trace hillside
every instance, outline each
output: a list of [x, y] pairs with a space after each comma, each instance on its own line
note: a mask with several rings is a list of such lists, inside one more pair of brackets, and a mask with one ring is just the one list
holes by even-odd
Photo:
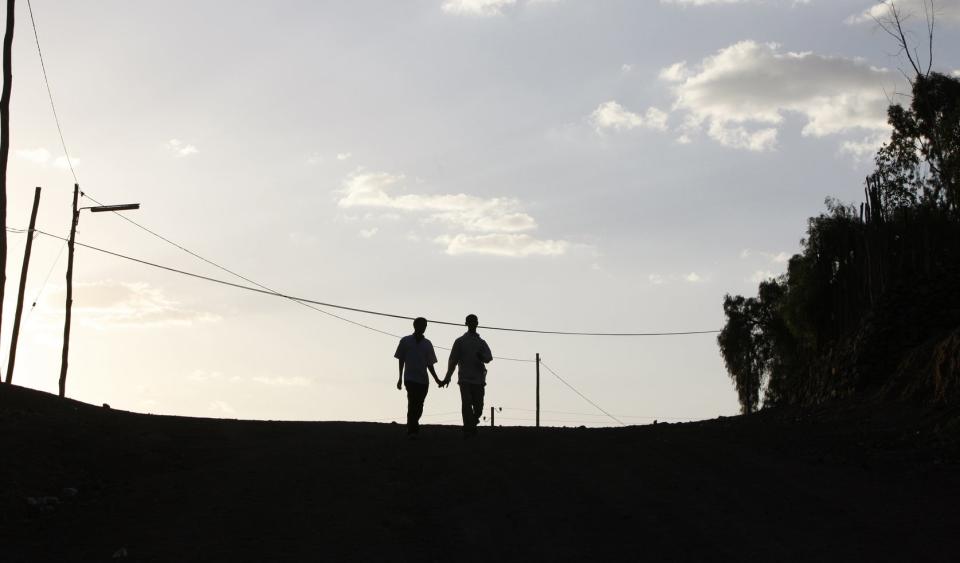
[[477, 440], [464, 441], [456, 427], [425, 427], [420, 441], [407, 441], [401, 426], [363, 423], [234, 421], [142, 415], [96, 407], [17, 387], [0, 388], [0, 510], [2, 561], [308, 561], [590, 561], [763, 561], [943, 561], [955, 558], [960, 542], [958, 447], [960, 412], [880, 404], [839, 404], [808, 411], [769, 409], [755, 415], [694, 423], [609, 429], [484, 428]]

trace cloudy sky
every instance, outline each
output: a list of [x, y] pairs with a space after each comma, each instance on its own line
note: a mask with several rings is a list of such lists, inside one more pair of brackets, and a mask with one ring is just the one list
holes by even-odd
[[[822, 211], [825, 196], [857, 201], [875, 149], [886, 135], [885, 106], [906, 91], [895, 46], [871, 19], [878, 7], [870, 0], [459, 0], [74, 2], [34, 0], [34, 10], [67, 145], [83, 190], [104, 203], [142, 203], [130, 217], [201, 255], [278, 291], [329, 302], [453, 321], [475, 312], [483, 324], [551, 330], [638, 332], [719, 329], [724, 293], [754, 293], [757, 280], [783, 272], [787, 258], [798, 250], [807, 217]], [[276, 419], [403, 420], [405, 396], [396, 390], [395, 340], [287, 301], [202, 282], [78, 249], [69, 396], [143, 412]], [[630, 423], [734, 414], [737, 403], [712, 335], [631, 339], [532, 336], [484, 332], [497, 356], [533, 359], [534, 353], [588, 397]], [[66, 235], [73, 181], [52, 118], [25, 4], [20, 2], [15, 43], [9, 225], [26, 227], [34, 185], [44, 186], [39, 228]], [[27, 306], [15, 382], [39, 389], [56, 391], [62, 333], [65, 259], [61, 242], [38, 237], [28, 282]], [[83, 213], [77, 240], [159, 263], [234, 281], [238, 280], [111, 215]], [[534, 366], [499, 360], [491, 364], [487, 405], [504, 407], [503, 422], [526, 424], [533, 414]], [[557, 424], [604, 423], [591, 407], [544, 371], [543, 418]], [[939, 0], [934, 68], [944, 72], [960, 70], [960, 1]], [[2, 338], [5, 358], [24, 237], [12, 234]], [[457, 391], [433, 389], [427, 400], [428, 421], [456, 422]], [[408, 322], [343, 313], [345, 317], [396, 335], [410, 332]], [[426, 335], [438, 346], [449, 346], [460, 330], [433, 324]], [[901, 1], [921, 33], [920, 0]]]

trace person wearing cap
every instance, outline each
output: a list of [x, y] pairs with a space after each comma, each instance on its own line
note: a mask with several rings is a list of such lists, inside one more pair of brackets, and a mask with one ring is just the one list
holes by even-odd
[[408, 403], [407, 414], [407, 431], [410, 438], [415, 438], [419, 432], [419, 421], [423, 412], [423, 407], [428, 388], [427, 371], [429, 371], [437, 384], [441, 383], [433, 367], [437, 360], [432, 344], [424, 335], [427, 325], [427, 320], [421, 316], [413, 320], [414, 334], [403, 337], [400, 341], [394, 356], [399, 362], [399, 374], [397, 384], [398, 391], [406, 387]]
[[463, 431], [467, 437], [475, 435], [482, 412], [487, 370], [486, 365], [493, 360], [490, 348], [477, 332], [478, 320], [477, 315], [471, 314], [464, 320], [468, 330], [454, 342], [449, 356], [447, 373], [440, 385], [445, 386], [449, 385], [454, 369], [458, 369], [458, 384], [461, 396], [462, 406]]

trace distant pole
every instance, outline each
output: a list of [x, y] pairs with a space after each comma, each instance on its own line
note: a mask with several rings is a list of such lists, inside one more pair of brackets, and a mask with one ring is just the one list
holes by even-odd
[[7, 252], [7, 172], [10, 143], [10, 103], [12, 87], [12, 46], [14, 34], [15, 10], [15, 0], [6, 0], [6, 21], [3, 45], [3, 85], [0, 97], [0, 323], [2, 323], [2, 311], [5, 291]]
[[28, 269], [31, 255], [33, 239], [41, 192], [41, 187], [36, 187], [34, 200], [27, 235], [20, 279], [18, 297], [17, 301], [9, 355], [8, 367], [8, 371], [6, 375], [6, 384], [11, 384], [13, 377], [22, 312]]
[[536, 427], [539, 428], [540, 426], [540, 355], [538, 352], [536, 355]]
[[495, 427], [495, 408], [491, 406], [490, 410], [491, 416], [490, 414], [491, 427]]
[[68, 242], [68, 259], [66, 277], [66, 302], [64, 332], [62, 356], [60, 377], [59, 382], [59, 397], [65, 397], [65, 387], [67, 374], [72, 302], [72, 283], [74, 259], [75, 236], [79, 218], [78, 200], [79, 196], [79, 185], [75, 183], [75, 188], [73, 197], [71, 230]]

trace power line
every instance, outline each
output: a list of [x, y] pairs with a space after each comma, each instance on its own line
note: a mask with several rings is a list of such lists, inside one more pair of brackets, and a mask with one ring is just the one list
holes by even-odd
[[27, 314], [27, 319], [35, 308], [43, 292], [46, 287], [53, 272], [67, 246], [66, 240], [60, 247], [59, 251], [55, 259], [51, 265], [47, 273], [41, 286], [32, 302], [31, 307]]
[[[312, 309], [343, 321], [378, 333], [396, 338], [401, 336], [322, 310], [312, 305], [320, 305], [356, 311], [360, 310], [282, 294], [269, 289], [260, 289], [210, 277], [162, 265], [100, 248], [75, 241], [76, 245], [109, 255], [167, 271], [206, 281], [257, 293], [279, 297], [304, 305]], [[495, 356], [495, 359], [518, 362], [531, 363], [536, 360]], [[64, 241], [68, 239], [35, 228], [34, 232], [56, 239]], [[7, 228], [8, 231], [22, 233], [27, 231], [20, 229]], [[390, 316], [412, 320], [413, 317]], [[449, 347], [435, 346], [442, 350], [449, 350]]]
[[[631, 419], [667, 420], [684, 421], [691, 420], [688, 418], [664, 417], [645, 415], [632, 415], [616, 414], [618, 418]], [[542, 413], [565, 415], [587, 416], [600, 417], [607, 416], [604, 414], [564, 411], [541, 410]], [[536, 412], [536, 410], [532, 409], [509, 407], [498, 407], [507, 410], [529, 412]]]
[[[373, 315], [412, 320], [412, 317], [378, 312], [296, 298], [283, 294], [210, 260], [167, 238], [122, 214], [114, 212], [123, 219], [136, 227], [210, 265], [258, 287], [267, 293], [282, 297], [338, 319], [376, 332], [395, 337], [396, 335], [356, 322], [312, 306], [317, 305]], [[617, 337], [635, 337], [674, 336], [712, 334], [720, 332], [719, 330], [711, 330], [672, 332], [608, 332], [560, 331], [483, 326], [479, 328], [504, 332], [551, 335]], [[79, 184], [65, 143], [61, 125], [56, 109], [40, 46], [39, 38], [30, 0], [27, 1], [45, 83], [52, 110], [66, 158], [75, 182]], [[462, 323], [455, 323], [440, 321], [430, 321], [437, 324], [462, 327]], [[99, 205], [104, 205], [88, 194], [81, 192], [83, 196]], [[220, 281], [210, 278], [206, 278], [210, 281]], [[514, 360], [518, 361], [532, 361], [530, 360]]]
[[623, 426], [626, 426], [626, 424], [613, 415], [588, 398], [560, 376], [546, 364], [541, 359], [540, 364], [545, 368], [560, 381], [583, 399], [610, 418]]
[[[263, 289], [243, 285], [159, 264], [75, 241], [75, 244], [98, 252], [167, 271], [214, 283], [258, 293], [280, 297], [293, 301], [365, 314], [404, 320], [414, 320], [415, 317], [364, 309], [283, 294], [267, 288]], [[552, 331], [533, 331], [529, 330], [486, 326], [481, 328], [488, 330], [544, 334], [588, 334], [586, 333], [567, 333]], [[448, 321], [428, 320], [432, 323], [443, 325], [461, 327], [462, 324]], [[37, 229], [34, 231], [60, 240], [67, 240], [62, 237]], [[604, 333], [608, 336], [622, 336], [623, 334]], [[532, 362], [536, 360], [525, 360], [517, 359], [517, 361]], [[395, 335], [367, 327], [396, 337]], [[590, 333], [594, 335], [602, 335], [599, 333]], [[633, 333], [634, 337], [640, 333]]]
[[54, 119], [57, 127], [61, 143], [69, 169], [74, 179], [75, 183], [79, 183], [76, 173], [65, 142], [61, 125], [55, 105], [50, 84], [47, 73], [41, 48], [36, 24], [32, 8], [31, 0], [27, 0], [28, 9], [33, 30], [43, 76]]

